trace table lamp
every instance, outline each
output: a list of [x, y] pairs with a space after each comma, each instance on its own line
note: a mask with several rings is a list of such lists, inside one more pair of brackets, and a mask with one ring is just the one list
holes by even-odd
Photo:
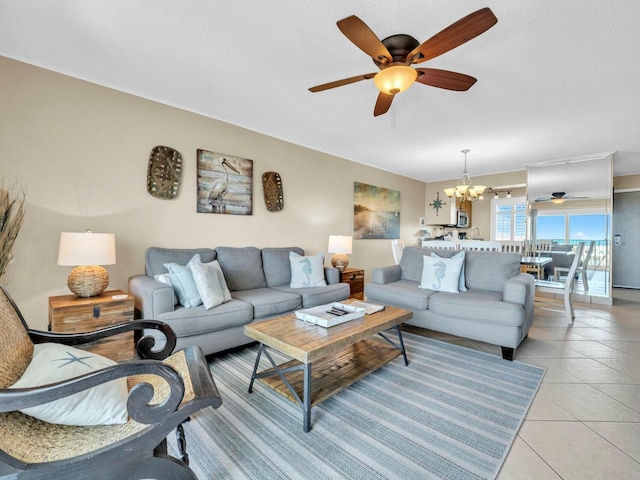
[[352, 253], [352, 236], [334, 235], [329, 235], [328, 252], [334, 254], [331, 259], [331, 265], [341, 271], [342, 271], [348, 266], [349, 258], [347, 255]]
[[97, 296], [105, 290], [109, 283], [109, 275], [107, 271], [102, 265], [112, 265], [116, 263], [115, 242], [115, 234], [105, 233], [94, 233], [90, 230], [84, 233], [62, 232], [60, 238], [58, 260], [58, 265], [67, 266], [76, 266], [69, 275], [67, 283], [70, 290], [79, 297], [90, 297]]

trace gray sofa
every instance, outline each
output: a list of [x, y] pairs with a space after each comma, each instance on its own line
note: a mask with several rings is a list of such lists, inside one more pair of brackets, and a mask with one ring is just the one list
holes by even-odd
[[[243, 332], [246, 324], [291, 312], [295, 310], [343, 300], [350, 296], [349, 284], [339, 282], [338, 269], [325, 267], [325, 280], [328, 285], [308, 288], [290, 288], [291, 272], [289, 256], [290, 251], [304, 256], [304, 250], [296, 247], [277, 248], [229, 247], [186, 249], [172, 249], [152, 247], [147, 249], [145, 256], [145, 274], [132, 276], [129, 280], [129, 293], [135, 297], [136, 318], [162, 320], [173, 329], [177, 337], [176, 350], [192, 345], [198, 345], [206, 355], [253, 342]], [[187, 264], [198, 253], [203, 264], [217, 259], [233, 299], [207, 310], [202, 305], [186, 309], [179, 304], [172, 287], [155, 279], [155, 275], [166, 274], [165, 263]]]
[[412, 325], [501, 346], [503, 358], [512, 360], [517, 347], [527, 335], [533, 321], [535, 282], [532, 275], [520, 273], [520, 255], [515, 253], [465, 251], [464, 272], [467, 292], [451, 293], [419, 288], [423, 267], [423, 255], [431, 256], [431, 251], [442, 257], [450, 257], [459, 252], [454, 250], [437, 250], [415, 247], [405, 247], [400, 264], [372, 270], [372, 282], [364, 286], [367, 301], [406, 308], [413, 312], [413, 318], [405, 323]]

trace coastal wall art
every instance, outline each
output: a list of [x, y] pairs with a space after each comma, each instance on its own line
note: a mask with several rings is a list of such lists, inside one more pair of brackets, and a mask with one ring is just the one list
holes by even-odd
[[362, 183], [354, 182], [354, 239], [392, 239], [399, 238], [400, 222], [400, 192], [398, 191]]

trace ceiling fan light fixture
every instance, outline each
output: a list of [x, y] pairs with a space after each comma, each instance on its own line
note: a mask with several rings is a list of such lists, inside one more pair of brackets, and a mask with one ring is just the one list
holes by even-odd
[[560, 204], [564, 203], [565, 199], [563, 198], [553, 198], [552, 197], [551, 202], [555, 204]]
[[417, 77], [417, 71], [409, 66], [401, 65], [396, 65], [385, 68], [376, 74], [374, 78], [374, 83], [380, 92], [391, 95], [394, 95], [406, 90], [412, 86]]

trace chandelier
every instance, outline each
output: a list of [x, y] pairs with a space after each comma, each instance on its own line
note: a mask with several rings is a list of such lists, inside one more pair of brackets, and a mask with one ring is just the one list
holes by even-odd
[[474, 202], [483, 199], [483, 194], [488, 187], [481, 185], [472, 185], [472, 182], [467, 171], [467, 153], [471, 150], [467, 149], [460, 150], [464, 155], [464, 169], [462, 177], [459, 184], [454, 187], [442, 189], [451, 200], [454, 196], [458, 199]]

